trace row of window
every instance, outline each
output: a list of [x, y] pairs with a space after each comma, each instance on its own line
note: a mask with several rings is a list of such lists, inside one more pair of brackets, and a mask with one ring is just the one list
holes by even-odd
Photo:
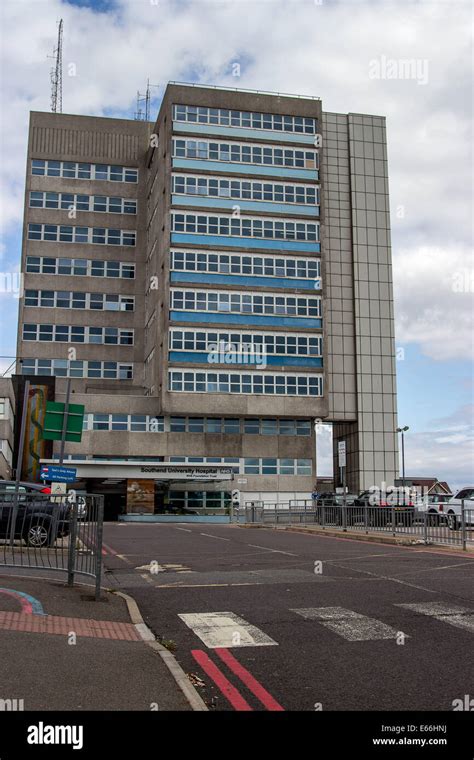
[[245, 293], [209, 291], [177, 290], [171, 289], [170, 293], [171, 301], [171, 309], [175, 310], [198, 311], [214, 311], [231, 313], [293, 315], [305, 317], [321, 317], [321, 298], [304, 296], [298, 297], [286, 295], [261, 295], [249, 292]]
[[133, 296], [128, 296], [109, 294], [62, 291], [30, 290], [25, 290], [25, 306], [59, 308], [85, 309], [111, 311], [133, 311], [135, 300]]
[[292, 204], [299, 204], [314, 205], [319, 204], [319, 189], [313, 185], [266, 182], [238, 179], [233, 180], [215, 177], [182, 175], [172, 176], [172, 193], [177, 194], [207, 196], [213, 197], [259, 201], [265, 201]]
[[170, 463], [203, 464], [231, 464], [235, 474], [263, 475], [312, 475], [312, 463], [310, 459], [288, 459], [266, 458], [220, 458], [198, 457], [169, 457]]
[[135, 246], [136, 242], [136, 231], [128, 231], [116, 229], [81, 227], [66, 225], [40, 224], [28, 224], [28, 239], [31, 240], [59, 242], [131, 246]]
[[208, 235], [218, 235], [238, 237], [268, 238], [273, 239], [311, 241], [319, 241], [319, 223], [279, 219], [222, 215], [197, 215], [191, 212], [180, 213], [174, 212], [172, 216], [172, 231], [177, 232], [196, 233]]
[[176, 392], [207, 393], [245, 394], [260, 395], [314, 396], [318, 397], [322, 396], [322, 377], [313, 375], [298, 375], [255, 373], [241, 373], [186, 371], [170, 370], [169, 375], [169, 390]]
[[72, 179], [99, 180], [133, 183], [138, 183], [138, 169], [123, 166], [52, 160], [32, 160], [32, 175], [68, 178]]
[[305, 117], [225, 109], [219, 108], [199, 107], [187, 105], [174, 105], [173, 110], [173, 119], [177, 121], [225, 126], [311, 134], [316, 134], [317, 120], [310, 117]]
[[[225, 510], [230, 506], [231, 500], [231, 493], [223, 491], [168, 491], [168, 498], [167, 505], [180, 509], [203, 510]], [[167, 509], [166, 504], [163, 509]]]
[[133, 345], [134, 341], [134, 331], [129, 329], [125, 329], [113, 327], [95, 327], [64, 325], [38, 324], [23, 324], [23, 340], [28, 341], [39, 341], [114, 345]]
[[315, 169], [319, 167], [318, 155], [317, 151], [297, 148], [283, 148], [272, 145], [262, 145], [258, 144], [203, 140], [197, 140], [190, 138], [183, 139], [173, 138], [173, 157], [245, 164], [276, 166], [282, 166], [294, 168]]
[[276, 258], [272, 256], [255, 256], [243, 254], [216, 253], [172, 250], [170, 254], [170, 269], [176, 271], [195, 271], [226, 274], [311, 279], [316, 279], [320, 277], [320, 259], [293, 258], [289, 257]]
[[49, 376], [79, 378], [109, 379], [126, 380], [133, 379], [133, 364], [104, 361], [84, 361], [57, 359], [22, 359], [22, 374], [46, 375]]
[[187, 433], [242, 434], [271, 435], [311, 436], [311, 420], [249, 418], [241, 419], [237, 418], [203, 417], [172, 417], [154, 416], [141, 414], [89, 413], [84, 416], [84, 431], [99, 430], [103, 431], [120, 430], [131, 432], [149, 432], [162, 433], [166, 432]]
[[221, 350], [231, 352], [244, 347], [250, 352], [260, 352], [265, 355], [322, 356], [322, 337], [318, 335], [313, 336], [293, 334], [271, 333], [263, 333], [259, 334], [242, 332], [183, 331], [172, 328], [169, 334], [169, 350], [184, 351], [199, 351], [209, 352], [211, 348], [216, 346]]
[[135, 264], [115, 261], [107, 261], [83, 259], [60, 258], [27, 256], [26, 263], [26, 273], [69, 275], [131, 279], [135, 279]]
[[29, 197], [29, 207], [36, 208], [70, 210], [113, 213], [124, 214], [137, 214], [137, 201], [134, 199], [93, 195], [95, 196], [68, 193], [48, 192], [35, 192], [31, 191]]

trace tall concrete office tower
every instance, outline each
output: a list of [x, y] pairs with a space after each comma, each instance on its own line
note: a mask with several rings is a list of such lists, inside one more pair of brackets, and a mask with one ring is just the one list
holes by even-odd
[[231, 489], [241, 490], [241, 501], [307, 498], [317, 482], [315, 447], [318, 422], [333, 423], [334, 441], [347, 440], [347, 484], [352, 492], [394, 480], [397, 474], [396, 401], [390, 237], [385, 121], [383, 117], [323, 112], [321, 99], [181, 84], [168, 84], [156, 123], [32, 112], [28, 151], [22, 269], [25, 279], [18, 338], [19, 374], [55, 377], [55, 398], [62, 401], [67, 377], [72, 378], [74, 401], [86, 405], [83, 441], [66, 449], [84, 487], [127, 496], [127, 511], [162, 511], [168, 508], [226, 512]]

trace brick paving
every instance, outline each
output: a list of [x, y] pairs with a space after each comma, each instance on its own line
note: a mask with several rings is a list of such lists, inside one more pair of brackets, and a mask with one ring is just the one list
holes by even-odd
[[55, 616], [50, 615], [44, 616], [7, 611], [0, 611], [0, 630], [6, 630], [66, 636], [72, 632], [81, 637], [86, 637], [127, 641], [142, 641], [141, 637], [133, 624], [103, 620]]

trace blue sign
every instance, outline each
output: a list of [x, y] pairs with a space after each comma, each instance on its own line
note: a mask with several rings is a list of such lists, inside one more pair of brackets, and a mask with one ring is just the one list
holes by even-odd
[[77, 469], [53, 465], [41, 465], [40, 478], [52, 482], [61, 482], [70, 483], [76, 481]]

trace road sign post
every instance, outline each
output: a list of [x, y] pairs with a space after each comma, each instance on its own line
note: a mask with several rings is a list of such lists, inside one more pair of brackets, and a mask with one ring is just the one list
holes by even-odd
[[15, 533], [16, 523], [18, 512], [19, 489], [20, 485], [23, 460], [24, 447], [29, 398], [30, 384], [30, 380], [25, 381], [22, 413], [19, 444], [16, 469], [15, 474], [15, 488], [13, 496], [12, 522], [10, 529], [10, 545], [13, 546]]
[[72, 379], [68, 378], [67, 383], [66, 396], [64, 408], [64, 413], [61, 440], [60, 455], [59, 464], [62, 465], [64, 460], [65, 443], [66, 439], [68, 419], [69, 409], [70, 404], [71, 386], [71, 380]]
[[343, 526], [343, 530], [346, 531], [347, 529], [347, 515], [346, 492], [346, 441], [338, 441], [338, 461], [339, 467], [341, 471], [343, 492], [342, 519]]

